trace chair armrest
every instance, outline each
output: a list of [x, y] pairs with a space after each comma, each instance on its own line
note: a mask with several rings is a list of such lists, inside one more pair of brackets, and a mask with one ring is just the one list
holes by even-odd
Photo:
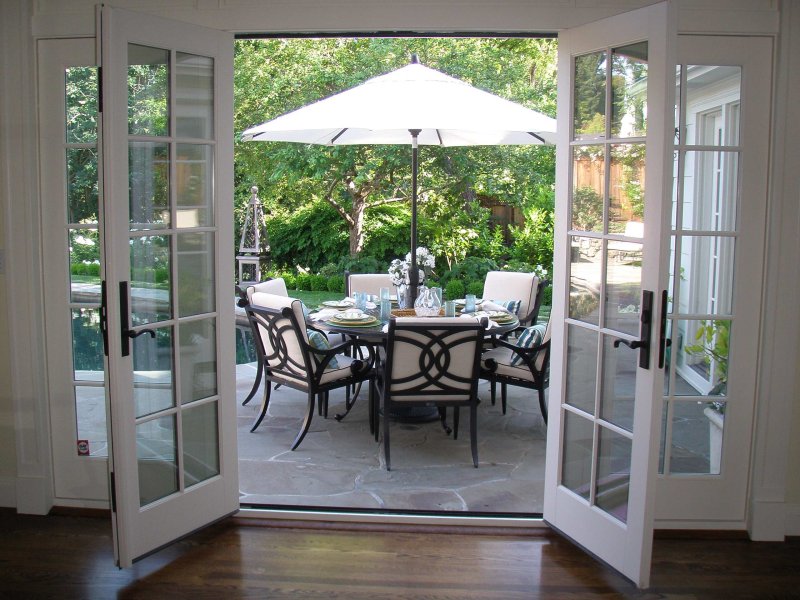
[[[535, 368], [534, 364], [536, 361], [540, 352], [549, 350], [550, 344], [550, 340], [529, 348], [522, 348], [503, 339], [494, 338], [485, 343], [484, 348], [490, 346], [493, 348], [501, 347], [509, 349], [521, 358], [524, 364], [530, 369], [532, 373], [539, 373], [539, 370]], [[485, 360], [489, 371], [494, 372], [498, 366], [495, 360], [490, 358]]]

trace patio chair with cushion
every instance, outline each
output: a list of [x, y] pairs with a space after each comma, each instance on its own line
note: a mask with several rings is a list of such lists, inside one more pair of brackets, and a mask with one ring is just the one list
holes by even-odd
[[390, 289], [393, 287], [390, 277], [388, 273], [368, 274], [360, 274], [350, 273], [345, 271], [345, 288], [346, 294], [349, 298], [356, 292], [364, 292], [371, 295], [380, 296], [380, 289], [385, 287]]
[[386, 469], [391, 470], [390, 449], [390, 417], [394, 410], [415, 405], [437, 406], [442, 416], [448, 406], [454, 407], [454, 440], [458, 436], [459, 407], [466, 406], [470, 408], [470, 435], [473, 464], [478, 467], [477, 432], [477, 390], [481, 349], [484, 336], [484, 325], [478, 321], [459, 318], [434, 317], [393, 319], [389, 323], [386, 359], [379, 386], [383, 410], [383, 436]]
[[[316, 401], [327, 407], [328, 391], [368, 381], [370, 412], [374, 406], [374, 350], [369, 346], [361, 346], [363, 359], [347, 357], [344, 353], [359, 344], [356, 339], [331, 347], [322, 332], [307, 329], [302, 304], [299, 300], [274, 294], [255, 292], [246, 310], [256, 333], [256, 348], [263, 358], [265, 376], [267, 383], [260, 412], [250, 432], [257, 429], [267, 412], [271, 395], [270, 382], [306, 392], [308, 399], [308, 405], [301, 428], [290, 449], [295, 450], [308, 432]], [[349, 411], [355, 399], [351, 403], [348, 396], [345, 413], [337, 416], [340, 421]], [[370, 414], [370, 426], [375, 422]]]
[[550, 282], [540, 281], [536, 274], [505, 271], [491, 271], [486, 274], [482, 298], [497, 304], [501, 304], [518, 316], [521, 325], [536, 324], [544, 290]]
[[[239, 286], [236, 288], [240, 298], [237, 304], [240, 308], [244, 308], [251, 303], [252, 294], [258, 292], [270, 293], [288, 297], [288, 291], [284, 279], [280, 278], [268, 278], [267, 280], [247, 286], [243, 289]], [[259, 355], [257, 362], [257, 369], [255, 381], [251, 390], [243, 401], [242, 406], [247, 405], [254, 396], [259, 388], [263, 375], [264, 365]], [[250, 323], [254, 340], [257, 334], [251, 321]]]
[[545, 398], [545, 390], [549, 383], [549, 366], [551, 329], [549, 320], [548, 323], [518, 329], [516, 343], [503, 339], [491, 338], [486, 341], [484, 353], [481, 358], [481, 370], [480, 377], [489, 381], [491, 385], [491, 402], [495, 404], [496, 384], [500, 382], [502, 412], [506, 415], [507, 405], [507, 384], [536, 390], [543, 420], [547, 423], [547, 406]]

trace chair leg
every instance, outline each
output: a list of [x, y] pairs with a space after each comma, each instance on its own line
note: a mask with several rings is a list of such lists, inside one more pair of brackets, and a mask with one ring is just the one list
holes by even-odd
[[[252, 388], [247, 397], [243, 400], [242, 405], [243, 406], [247, 405], [255, 395], [260, 386], [264, 370], [262, 361], [258, 359], [257, 364], [257, 371], [255, 380]], [[267, 382], [266, 386], [270, 386], [270, 382]]]
[[477, 434], [477, 403], [473, 402], [470, 407], [470, 435], [471, 449], [474, 467], [478, 469], [478, 457]]
[[457, 441], [458, 435], [459, 425], [460, 411], [460, 406], [454, 406], [454, 417], [453, 424], [454, 422], [453, 431], [453, 439]]
[[317, 408], [318, 416], [322, 417], [323, 413], [323, 395], [321, 392], [317, 397]]
[[250, 431], [250, 432], [254, 432], [258, 427], [262, 421], [266, 414], [268, 407], [271, 394], [271, 382], [267, 381], [265, 385], [264, 392], [261, 409], [259, 414]]
[[438, 411], [442, 428], [443, 428], [447, 435], [449, 435], [452, 433], [452, 429], [448, 425], [446, 421], [446, 407], [438, 407]]
[[327, 390], [323, 395], [323, 416], [326, 420], [328, 417], [329, 395], [329, 393]]
[[490, 384], [490, 388], [491, 402], [492, 406], [494, 406], [496, 402], [496, 382], [491, 380]]
[[539, 402], [541, 413], [543, 417], [545, 424], [547, 424], [548, 418], [548, 412], [545, 397], [545, 391], [543, 387], [538, 388]]
[[315, 400], [315, 394], [309, 391], [308, 396], [308, 406], [306, 415], [300, 431], [293, 443], [291, 450], [293, 451], [297, 448], [304, 438], [310, 426], [313, 416]]
[[384, 403], [383, 410], [383, 428], [384, 450], [385, 462], [387, 471], [391, 471], [390, 456], [390, 446], [389, 423], [389, 408], [386, 402]]
[[505, 415], [507, 410], [507, 384], [501, 382], [501, 396], [502, 414]]

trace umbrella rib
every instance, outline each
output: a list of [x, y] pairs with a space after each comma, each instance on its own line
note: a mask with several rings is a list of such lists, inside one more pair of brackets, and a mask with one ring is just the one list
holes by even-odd
[[439, 145], [444, 145], [443, 142], [440, 131], [438, 128], [435, 130], [439, 141]]
[[335, 143], [338, 138], [346, 132], [348, 128], [343, 128], [333, 137], [329, 143], [331, 146]]
[[540, 141], [544, 144], [548, 143], [540, 136], [533, 132], [526, 132], [530, 135], [534, 137]]

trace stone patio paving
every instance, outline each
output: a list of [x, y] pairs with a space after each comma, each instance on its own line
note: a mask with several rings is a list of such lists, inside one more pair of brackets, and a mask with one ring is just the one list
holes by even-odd
[[267, 417], [253, 434], [249, 430], [259, 411], [261, 392], [246, 406], [240, 406], [252, 386], [255, 375], [255, 364], [237, 365], [238, 442], [240, 491], [242, 505], [278, 505], [282, 506], [369, 509], [393, 511], [443, 511], [508, 514], [529, 514], [542, 512], [546, 429], [533, 391], [510, 387], [508, 413], [503, 415], [499, 404], [491, 406], [488, 383], [481, 381], [478, 431], [479, 469], [472, 466], [469, 442], [469, 413], [462, 408], [458, 441], [445, 434], [438, 421], [423, 424], [393, 423], [391, 431], [393, 471], [387, 472], [384, 467], [382, 441], [377, 444], [369, 433], [366, 397], [360, 398], [346, 419], [338, 423], [332, 416], [343, 410], [344, 391], [331, 392], [328, 420], [315, 414], [309, 432], [298, 449], [292, 452], [289, 448], [299, 429], [306, 403], [304, 394], [283, 387], [273, 393]]

